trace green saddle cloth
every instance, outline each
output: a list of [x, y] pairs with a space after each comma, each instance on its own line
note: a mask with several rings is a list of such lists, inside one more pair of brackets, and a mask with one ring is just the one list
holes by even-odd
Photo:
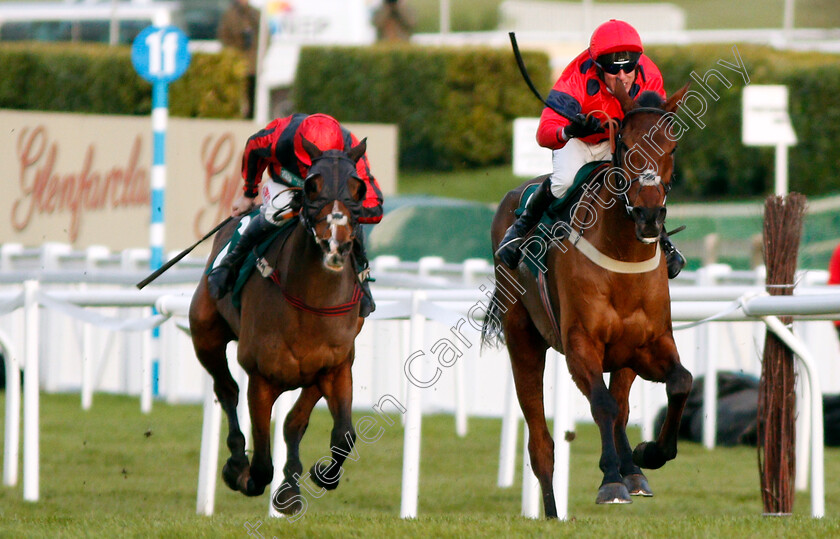
[[[555, 222], [559, 220], [570, 222], [572, 209], [583, 194], [582, 185], [598, 174], [601, 170], [605, 170], [610, 161], [593, 161], [582, 166], [576, 174], [574, 181], [564, 197], [555, 200], [544, 213], [540, 220], [541, 226], [535, 227], [529, 238], [538, 237], [546, 244], [551, 240], [547, 237]], [[523, 262], [536, 277], [545, 267], [544, 260], [547, 248], [538, 256], [523, 256]], [[517, 217], [523, 212], [529, 198], [540, 185], [540, 182], [527, 186], [523, 193], [519, 207], [514, 211]]]
[[[244, 286], [248, 279], [255, 269], [257, 260], [262, 256], [271, 244], [278, 236], [291, 230], [291, 225], [295, 224], [299, 221], [295, 218], [284, 221], [249, 253], [243, 261], [239, 269], [238, 277], [231, 293], [231, 299], [235, 308], [239, 309], [241, 306], [241, 293]], [[209, 273], [209, 271], [216, 267], [226, 253], [230, 251], [239, 241], [241, 237], [241, 231], [244, 231], [247, 226], [242, 226], [240, 221], [240, 225], [233, 234], [225, 246], [219, 253], [213, 263], [205, 273]], [[259, 214], [260, 209], [257, 207], [248, 214], [249, 221]]]

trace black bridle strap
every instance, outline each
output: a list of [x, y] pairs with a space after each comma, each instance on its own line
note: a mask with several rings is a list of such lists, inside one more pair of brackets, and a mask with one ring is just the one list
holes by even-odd
[[[623, 151], [628, 146], [622, 141], [621, 131], [625, 126], [627, 118], [635, 114], [644, 113], [650, 113], [660, 115], [664, 115], [668, 112], [663, 109], [654, 107], [637, 107], [626, 112], [614, 137], [611, 141], [613, 146], [612, 166], [616, 168], [620, 168]], [[663, 197], [666, 198], [670, 190], [670, 185], [666, 185], [661, 182], [657, 185], [662, 187], [663, 193]], [[625, 200], [625, 208], [629, 216], [631, 208], [626, 190], [624, 194]], [[629, 181], [628, 189], [635, 182], [641, 182], [641, 176], [637, 176]]]

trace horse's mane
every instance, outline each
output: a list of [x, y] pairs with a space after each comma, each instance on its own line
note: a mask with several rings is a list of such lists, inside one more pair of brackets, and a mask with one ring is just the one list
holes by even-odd
[[659, 108], [663, 108], [665, 102], [663, 98], [657, 93], [653, 91], [648, 90], [641, 93], [636, 102], [638, 106], [642, 107]]

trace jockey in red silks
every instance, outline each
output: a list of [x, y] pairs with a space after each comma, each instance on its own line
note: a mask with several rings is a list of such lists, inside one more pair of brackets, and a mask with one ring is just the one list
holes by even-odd
[[[332, 117], [325, 114], [298, 114], [276, 119], [248, 139], [243, 155], [242, 176], [245, 182], [243, 195], [234, 202], [232, 212], [234, 217], [246, 214], [254, 208], [256, 195], [261, 194], [263, 202], [259, 215], [250, 222], [235, 246], [208, 275], [208, 287], [211, 295], [217, 299], [223, 297], [235, 283], [238, 266], [255, 245], [286, 220], [294, 216], [300, 208], [300, 198], [294, 194], [299, 191], [289, 187], [300, 187], [311, 166], [311, 159], [302, 146], [302, 139], [306, 138], [321, 150], [346, 150], [358, 144], [357, 138]], [[363, 155], [356, 164], [358, 177], [365, 183], [366, 191], [359, 223], [374, 224], [381, 220], [383, 198], [379, 185], [371, 173], [367, 156]], [[368, 264], [361, 232], [354, 243], [354, 257], [364, 294], [360, 309], [361, 316], [367, 316], [374, 308], [367, 277]], [[260, 183], [263, 173], [267, 170], [271, 181]]]
[[[539, 221], [543, 213], [554, 201], [565, 197], [579, 169], [588, 162], [612, 159], [609, 137], [596, 115], [585, 118], [588, 113], [599, 110], [619, 121], [625, 116], [620, 104], [612, 91], [616, 84], [622, 84], [630, 97], [637, 98], [643, 91], [652, 91], [665, 98], [662, 76], [659, 70], [650, 58], [643, 54], [643, 47], [638, 32], [628, 23], [613, 19], [599, 26], [592, 34], [589, 48], [578, 55], [564, 70], [549, 94], [546, 102], [573, 120], [569, 120], [547, 106], [542, 112], [536, 138], [540, 145], [553, 150], [553, 172], [530, 197], [522, 214], [508, 229], [496, 254], [507, 267], [516, 268], [521, 258], [520, 245], [524, 237]], [[661, 244], [666, 255], [669, 277], [674, 278], [685, 265], [685, 260], [667, 236], [663, 234]]]

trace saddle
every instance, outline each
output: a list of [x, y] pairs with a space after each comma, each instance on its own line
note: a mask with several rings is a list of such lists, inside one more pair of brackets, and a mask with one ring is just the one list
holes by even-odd
[[[239, 310], [241, 306], [241, 296], [242, 290], [249, 277], [257, 267], [257, 262], [276, 238], [289, 234], [292, 230], [292, 225], [298, 223], [298, 219], [289, 219], [284, 221], [278, 226], [276, 230], [270, 233], [246, 256], [238, 270], [238, 276], [235, 284], [230, 293], [233, 306]], [[216, 257], [223, 256], [223, 253], [229, 252], [239, 241], [240, 237], [239, 229], [237, 229]], [[260, 209], [258, 206], [247, 215], [252, 218], [259, 214]], [[211, 264], [209, 268], [204, 272], [207, 273], [215, 267], [215, 264]]]
[[[572, 215], [577, 203], [586, 191], [582, 186], [587, 185], [598, 186], [603, 180], [604, 172], [610, 167], [610, 161], [595, 161], [586, 164], [580, 168], [576, 175], [573, 183], [565, 197], [555, 200], [544, 213], [539, 224], [528, 234], [523, 245], [527, 243], [528, 239], [535, 237], [541, 239], [546, 243], [565, 240], [571, 227]], [[536, 278], [542, 274], [541, 268], [545, 268], [544, 261], [547, 250], [538, 257], [524, 256], [523, 262]], [[523, 212], [529, 197], [539, 187], [540, 183], [535, 183], [526, 187], [522, 194], [519, 206], [514, 212], [517, 217]], [[570, 226], [555, 226], [559, 222], [565, 223]]]

